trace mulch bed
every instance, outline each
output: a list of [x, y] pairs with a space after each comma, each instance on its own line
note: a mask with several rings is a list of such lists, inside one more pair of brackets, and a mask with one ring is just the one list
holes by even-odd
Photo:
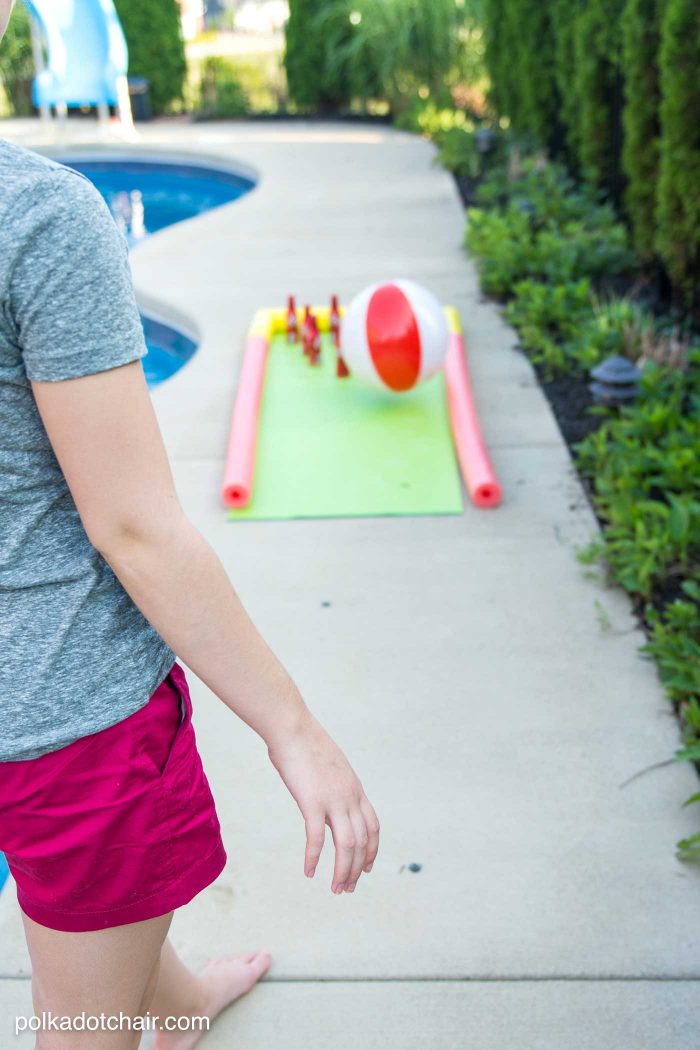
[[597, 414], [590, 414], [589, 409], [594, 405], [588, 386], [588, 381], [585, 377], [573, 375], [562, 375], [547, 379], [539, 365], [533, 365], [538, 380], [550, 404], [562, 434], [573, 456], [574, 445], [585, 438], [599, 427], [603, 417]]

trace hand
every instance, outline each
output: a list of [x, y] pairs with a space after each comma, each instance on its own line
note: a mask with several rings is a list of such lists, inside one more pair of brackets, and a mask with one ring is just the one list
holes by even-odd
[[304, 818], [306, 831], [305, 875], [313, 877], [324, 844], [326, 823], [331, 828], [336, 854], [331, 888], [333, 893], [352, 892], [362, 871], [370, 872], [378, 850], [379, 822], [357, 776], [343, 753], [319, 723], [311, 715], [302, 729], [268, 748], [268, 755], [297, 804]]

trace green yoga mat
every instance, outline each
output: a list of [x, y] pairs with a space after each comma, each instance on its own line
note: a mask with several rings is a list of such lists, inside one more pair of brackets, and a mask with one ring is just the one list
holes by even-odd
[[253, 495], [248, 507], [226, 511], [228, 519], [280, 519], [393, 515], [460, 514], [463, 510], [462, 487], [451, 436], [443, 375], [439, 373], [413, 391], [398, 395], [372, 388], [351, 377], [335, 378], [335, 351], [328, 335], [324, 339], [320, 365], [310, 367], [299, 346], [290, 346], [282, 334], [271, 340], [260, 413]]

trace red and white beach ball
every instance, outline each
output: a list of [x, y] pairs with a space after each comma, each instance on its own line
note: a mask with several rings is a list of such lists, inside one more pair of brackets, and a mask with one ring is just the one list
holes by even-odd
[[381, 388], [396, 392], [409, 391], [431, 376], [442, 367], [449, 343], [449, 330], [442, 306], [432, 293], [417, 283], [404, 279], [371, 285], [356, 296], [348, 306], [343, 318], [341, 332], [342, 355], [352, 375]]

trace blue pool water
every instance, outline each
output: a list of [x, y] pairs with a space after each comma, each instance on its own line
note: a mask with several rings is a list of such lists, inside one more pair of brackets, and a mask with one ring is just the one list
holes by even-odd
[[8, 870], [4, 855], [0, 852], [0, 890], [6, 880], [8, 874]]
[[117, 221], [132, 242], [136, 242], [143, 237], [181, 221], [192, 218], [214, 208], [233, 202], [253, 188], [253, 181], [240, 175], [197, 165], [148, 160], [86, 159], [74, 156], [60, 156], [61, 162], [83, 173], [92, 181], [106, 201]]
[[142, 361], [147, 383], [151, 388], [172, 375], [197, 351], [197, 342], [185, 333], [142, 313], [141, 318], [148, 352]]
[[[87, 176], [100, 192], [131, 247], [150, 235], [169, 226], [233, 202], [255, 187], [251, 179], [236, 173], [188, 163], [170, 163], [155, 159], [108, 159], [63, 155], [56, 159]], [[142, 361], [148, 386], [152, 388], [172, 375], [196, 352], [197, 344], [192, 338], [160, 321], [141, 315], [148, 352]]]

